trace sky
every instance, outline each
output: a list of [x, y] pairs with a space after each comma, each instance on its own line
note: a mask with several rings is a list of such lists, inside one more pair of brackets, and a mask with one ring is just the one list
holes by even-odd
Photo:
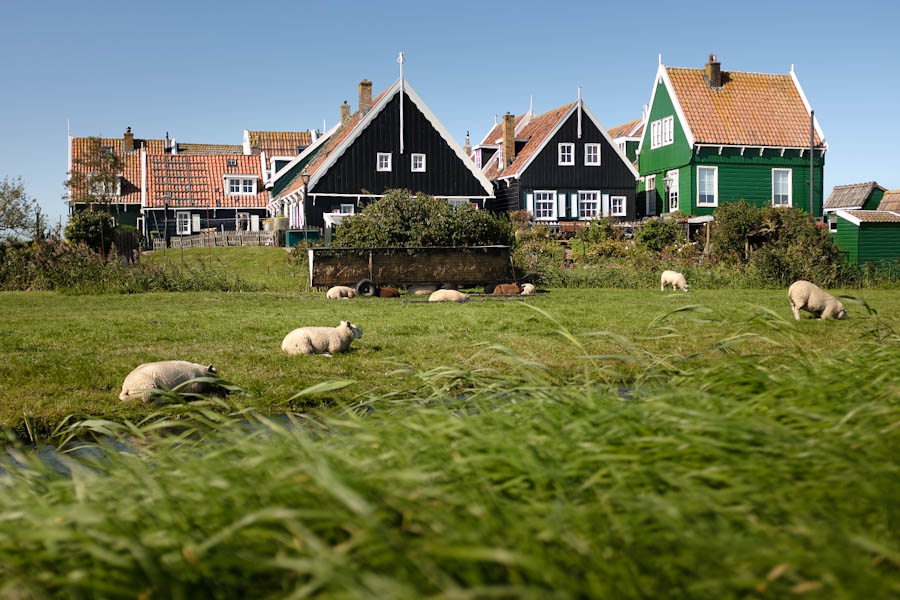
[[573, 101], [581, 84], [585, 102], [607, 129], [638, 117], [649, 97], [660, 54], [665, 65], [701, 68], [711, 52], [717, 54], [723, 70], [787, 73], [793, 65], [828, 141], [824, 187], [874, 180], [889, 189], [900, 188], [900, 118], [887, 110], [900, 96], [900, 56], [895, 41], [900, 2], [689, 2], [585, 2], [353, 1], [112, 1], [2, 0], [0, 47], [0, 179], [23, 177], [27, 190], [54, 222], [65, 219], [64, 186], [67, 164], [67, 121], [73, 135], [119, 137], [129, 125], [139, 139], [171, 136], [180, 142], [241, 144], [243, 129], [302, 130], [335, 125], [344, 99], [356, 109], [358, 81], [372, 79], [374, 96], [398, 77], [397, 53], [405, 52], [405, 77], [460, 144], [469, 130], [474, 145], [487, 133], [496, 114], [526, 112], [532, 95], [537, 114]]

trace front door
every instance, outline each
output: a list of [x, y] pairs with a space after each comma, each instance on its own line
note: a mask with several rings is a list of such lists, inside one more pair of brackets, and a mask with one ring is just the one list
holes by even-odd
[[679, 172], [676, 170], [672, 170], [667, 173], [667, 188], [668, 212], [676, 212], [679, 208]]

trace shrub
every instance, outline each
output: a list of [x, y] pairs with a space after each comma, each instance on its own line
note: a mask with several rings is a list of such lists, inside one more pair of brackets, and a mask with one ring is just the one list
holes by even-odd
[[643, 245], [651, 251], [658, 252], [683, 237], [681, 229], [677, 223], [673, 222], [658, 220], [652, 220], [644, 224], [637, 233], [637, 240]]
[[542, 224], [536, 224], [534, 226], [516, 231], [512, 256], [514, 265], [518, 273], [523, 275], [524, 279], [535, 281], [542, 281], [543, 273], [551, 269], [562, 267], [564, 260], [564, 251], [547, 226]]
[[102, 249], [104, 253], [108, 253], [113, 242], [115, 227], [115, 221], [109, 213], [90, 210], [82, 210], [71, 215], [65, 230], [65, 238], [71, 245], [85, 244], [89, 249], [98, 252]]
[[751, 236], [759, 231], [762, 226], [762, 214], [760, 209], [741, 200], [735, 203], [724, 203], [714, 211], [715, 224], [711, 233], [711, 240], [714, 254], [718, 257], [738, 259], [746, 258], [745, 249]]

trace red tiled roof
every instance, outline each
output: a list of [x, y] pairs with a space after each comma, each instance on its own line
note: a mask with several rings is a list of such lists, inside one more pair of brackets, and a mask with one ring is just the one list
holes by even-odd
[[501, 171], [496, 160], [491, 160], [489, 164], [484, 170], [484, 174], [490, 181], [503, 176], [515, 174], [528, 161], [531, 156], [542, 144], [547, 136], [552, 132], [559, 122], [572, 107], [575, 103], [571, 103], [534, 117], [517, 133], [516, 137], [520, 139], [524, 138], [528, 140], [524, 146], [517, 154], [512, 164]]
[[[172, 207], [199, 207], [222, 208], [245, 207], [265, 207], [268, 202], [268, 195], [262, 183], [260, 160], [258, 156], [237, 154], [232, 155], [150, 154], [147, 158], [147, 207], [162, 207], [166, 202]], [[223, 177], [228, 174], [247, 175], [256, 179], [257, 194], [253, 195], [230, 195], [225, 193], [225, 183]]]
[[[502, 143], [502, 118], [501, 121], [493, 126], [491, 130], [486, 134], [481, 143], [481, 145], [498, 145]], [[528, 113], [524, 113], [515, 117], [514, 127], [518, 128], [522, 120], [526, 117]]]
[[[699, 69], [667, 67], [668, 75], [694, 137], [695, 143], [785, 147], [809, 147], [810, 118], [799, 92], [790, 75], [722, 71], [723, 84], [720, 89], [709, 88], [705, 78], [705, 70]], [[816, 133], [815, 144], [821, 147], [822, 141]]]
[[178, 154], [205, 155], [228, 155], [243, 154], [243, 149], [242, 145], [212, 144], [186, 143], [177, 142]]
[[[134, 139], [135, 150], [127, 151], [123, 150], [123, 138], [106, 138], [76, 137], [72, 140], [72, 170], [76, 173], [86, 173], [90, 168], [80, 163], [89, 158], [91, 152], [104, 151], [113, 151], [123, 162], [120, 203], [141, 203], [141, 180], [140, 149], [142, 145], [149, 152], [162, 152], [164, 147], [164, 141], [160, 139]], [[75, 202], [79, 199], [75, 191]]]
[[900, 190], [890, 190], [885, 192], [878, 206], [878, 210], [883, 211], [895, 211], [900, 212]]
[[253, 154], [266, 153], [267, 157], [278, 156], [295, 156], [300, 153], [299, 148], [305, 148], [312, 144], [311, 132], [307, 131], [296, 132], [284, 131], [249, 131], [250, 147]]
[[615, 139], [619, 137], [640, 137], [643, 130], [642, 126], [633, 133], [632, 132], [639, 123], [641, 123], [642, 119], [636, 119], [629, 122], [609, 129], [608, 133], [611, 139]]

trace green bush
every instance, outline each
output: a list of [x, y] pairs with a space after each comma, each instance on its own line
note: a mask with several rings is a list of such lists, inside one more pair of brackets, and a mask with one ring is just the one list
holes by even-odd
[[102, 249], [104, 253], [108, 253], [113, 242], [115, 227], [115, 222], [112, 216], [105, 212], [90, 210], [83, 210], [72, 214], [65, 229], [65, 237], [68, 242], [73, 245], [83, 244], [92, 250], [98, 252]]
[[536, 224], [516, 231], [512, 255], [514, 266], [519, 279], [538, 282], [544, 281], [544, 273], [550, 270], [564, 267], [565, 251], [545, 224]]
[[714, 252], [717, 257], [741, 260], [745, 258], [745, 247], [749, 239], [762, 228], [762, 214], [760, 209], [741, 200], [735, 203], [724, 203], [714, 211], [715, 222], [710, 236]]
[[678, 224], [670, 221], [652, 220], [644, 224], [637, 232], [637, 240], [651, 251], [659, 252], [683, 237], [682, 231]]

